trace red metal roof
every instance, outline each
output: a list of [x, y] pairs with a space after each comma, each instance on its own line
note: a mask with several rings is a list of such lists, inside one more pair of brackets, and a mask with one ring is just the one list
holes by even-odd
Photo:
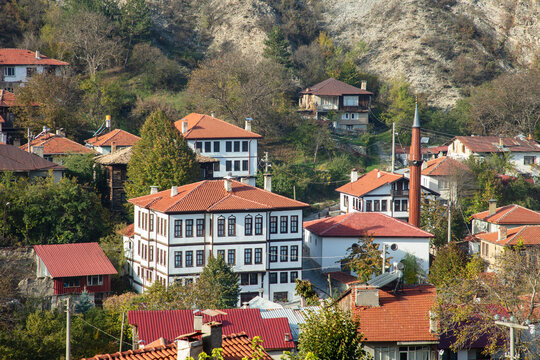
[[[474, 153], [496, 153], [509, 151], [512, 152], [540, 152], [540, 146], [536, 141], [532, 140], [508, 137], [486, 136], [458, 136], [454, 139], [457, 139]], [[500, 145], [502, 141], [503, 146]]]
[[356, 196], [361, 196], [374, 190], [384, 185], [392, 183], [405, 177], [401, 174], [393, 174], [381, 170], [375, 169], [360, 177], [356, 182], [348, 183], [336, 189], [336, 191]]
[[38, 245], [34, 246], [35, 253], [43, 262], [46, 267], [53, 278], [94, 275], [117, 274], [116, 270], [96, 241], [91, 243], [58, 244], [52, 245]]
[[165, 213], [192, 212], [209, 212], [226, 211], [249, 210], [262, 210], [284, 208], [305, 208], [310, 205], [274, 193], [232, 180], [232, 192], [227, 192], [224, 186], [224, 180], [205, 180], [198, 182], [178, 187], [177, 195], [171, 197], [171, 193], [170, 189], [136, 198], [129, 199], [129, 202], [142, 207], [148, 207], [151, 209]]
[[[223, 335], [228, 335], [244, 332], [251, 338], [259, 335], [263, 341], [262, 346], [268, 350], [279, 350], [294, 349], [294, 344], [287, 318], [262, 319], [259, 309], [246, 309], [236, 308], [221, 310], [227, 315], [218, 315], [211, 317], [203, 313], [204, 322], [214, 321], [222, 323]], [[192, 310], [163, 310], [161, 311], [128, 311], [128, 324], [137, 326], [139, 338], [148, 344], [161, 337], [172, 341], [179, 336], [193, 331], [193, 320], [194, 314]], [[289, 334], [289, 341], [285, 341], [285, 334]]]
[[117, 146], [133, 146], [141, 138], [128, 132], [120, 129], [116, 129], [105, 134], [101, 135], [85, 140], [85, 142], [93, 146], [112, 146], [112, 143], [115, 142]]
[[494, 214], [490, 216], [489, 210], [474, 214], [470, 217], [477, 219], [496, 224], [505, 225], [531, 225], [540, 224], [540, 213], [518, 205], [513, 204], [497, 208], [495, 210]]
[[[84, 154], [91, 153], [96, 153], [95, 151], [78, 143], [63, 136], [49, 133], [46, 133], [35, 139], [31, 141], [30, 146], [43, 146], [43, 150], [44, 155], [56, 155], [72, 153]], [[21, 150], [28, 151], [28, 143], [19, 147]]]
[[192, 113], [175, 122], [174, 125], [182, 133], [182, 123], [187, 121], [188, 125], [188, 130], [184, 135], [183, 133], [184, 138], [193, 140], [202, 139], [218, 139], [241, 138], [245, 139], [262, 138], [262, 136], [214, 117], [202, 114]]
[[495, 244], [507, 246], [510, 245], [516, 245], [521, 242], [525, 245], [540, 245], [540, 225], [534, 226], [530, 225], [523, 226], [507, 229], [507, 236], [499, 240], [499, 232], [481, 233], [474, 235], [478, 238]]
[[373, 93], [353, 86], [340, 81], [333, 78], [329, 78], [302, 91], [301, 94], [308, 94], [328, 96], [353, 95], [373, 95]]
[[422, 170], [422, 175], [433, 176], [446, 176], [457, 175], [461, 172], [470, 172], [470, 169], [466, 165], [461, 162], [451, 158], [445, 156], [429, 161], [425, 163], [425, 166]]
[[385, 214], [376, 212], [352, 212], [347, 214], [304, 222], [304, 228], [317, 235], [327, 237], [357, 237], [361, 236], [388, 237], [432, 238], [433, 235], [406, 222], [389, 216]]
[[37, 155], [26, 152], [14, 146], [0, 143], [0, 171], [26, 172], [30, 171], [49, 170], [64, 170], [64, 167], [44, 159]]
[[36, 52], [28, 50], [22, 49], [5, 48], [0, 50], [0, 65], [48, 65], [65, 66], [69, 65], [69, 63], [50, 58], [40, 53], [39, 60], [36, 56]]

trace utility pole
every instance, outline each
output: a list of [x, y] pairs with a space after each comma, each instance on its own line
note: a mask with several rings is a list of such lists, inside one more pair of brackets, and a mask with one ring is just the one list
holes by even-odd
[[329, 286], [329, 293], [331, 298], [333, 297], [332, 294], [332, 287], [330, 274], [328, 274], [327, 278]]
[[452, 204], [450, 200], [448, 203], [448, 225], [447, 242], [450, 243], [451, 241], [451, 206]]
[[514, 329], [529, 330], [529, 327], [515, 323], [511, 322], [503, 321], [495, 321], [495, 324], [507, 327], [510, 329], [510, 354], [509, 358], [512, 360], [516, 360], [517, 358], [515, 352], [515, 342]]
[[66, 322], [66, 360], [71, 360], [70, 347], [70, 337], [71, 323], [70, 302], [70, 297], [67, 298], [66, 307], [66, 311], [67, 315]]
[[121, 354], [122, 350], [123, 340], [123, 335], [125, 320], [125, 312], [122, 312], [122, 316], [121, 331], [120, 338], [119, 351]]
[[391, 173], [394, 173], [395, 169], [395, 122], [393, 122], [392, 127], [392, 152], [391, 169]]
[[269, 169], [270, 165], [268, 152], [265, 152], [265, 156], [263, 162], [264, 160], [265, 166], [265, 173], [268, 173], [269, 171]]
[[31, 150], [31, 135], [30, 128], [27, 129], [28, 146], [28, 151], [30, 154]]
[[296, 189], [294, 184], [293, 187], [293, 199], [296, 200]]

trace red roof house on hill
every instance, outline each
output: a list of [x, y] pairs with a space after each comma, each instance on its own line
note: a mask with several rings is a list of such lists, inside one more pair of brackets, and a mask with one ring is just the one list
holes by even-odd
[[62, 174], [65, 168], [59, 165], [44, 159], [37, 155], [26, 152], [14, 146], [0, 143], [0, 172], [12, 172], [17, 175], [23, 175], [29, 177], [30, 179], [38, 177], [46, 177], [51, 172], [56, 182], [60, 181]]
[[472, 230], [473, 234], [484, 233], [497, 232], [502, 225], [508, 229], [525, 225], [540, 225], [540, 213], [515, 204], [508, 205], [496, 208], [496, 201], [491, 201], [488, 210], [471, 215], [472, 221]]
[[26, 144], [19, 147], [22, 150], [38, 154], [48, 160], [60, 164], [62, 163], [62, 156], [73, 154], [95, 154], [95, 151], [76, 142], [60, 134], [45, 133], [30, 142], [30, 144]]
[[115, 129], [107, 133], [85, 140], [87, 146], [93, 149], [101, 154], [107, 154], [126, 147], [130, 147], [134, 145], [141, 138], [124, 130], [119, 129]]
[[37, 274], [37, 278], [42, 278], [47, 277], [52, 279], [54, 285], [52, 301], [54, 307], [66, 294], [80, 294], [85, 289], [97, 305], [100, 305], [103, 299], [111, 290], [110, 275], [117, 274], [116, 270], [102, 250], [97, 242], [90, 243], [61, 244], [53, 245], [37, 245], [33, 247], [36, 254]]

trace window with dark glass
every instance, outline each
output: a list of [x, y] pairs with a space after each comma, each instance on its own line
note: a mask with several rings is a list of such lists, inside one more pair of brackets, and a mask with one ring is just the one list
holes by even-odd
[[225, 259], [225, 250], [217, 250], [217, 255], [218, 259], [221, 258]]
[[103, 284], [103, 275], [89, 275], [91, 276], [87, 276], [87, 285], [90, 286], [98, 286]]
[[287, 233], [288, 231], [288, 217], [286, 216], [281, 216], [280, 219], [280, 233]]
[[242, 163], [242, 171], [248, 171], [248, 160], [243, 160]]
[[298, 277], [298, 273], [297, 271], [294, 271], [290, 272], [290, 283], [295, 283], [295, 281]]
[[205, 234], [205, 220], [203, 219], [197, 219], [196, 222], [196, 236], [199, 237], [203, 237]]
[[234, 163], [234, 171], [240, 171], [240, 160], [235, 160]]
[[174, 223], [174, 236], [177, 238], [181, 238], [182, 236], [182, 220], [178, 220], [177, 218]]
[[277, 262], [277, 246], [270, 246], [269, 251], [269, 261], [272, 262]]
[[204, 251], [202, 250], [197, 250], [196, 253], [196, 266], [204, 266]]
[[228, 252], [228, 264], [231, 265], [235, 265], [235, 250], [233, 249], [229, 249]]
[[240, 276], [240, 284], [243, 285], [249, 285], [249, 273], [241, 273]]
[[186, 286], [193, 284], [193, 279], [191, 278], [186, 278], [184, 283], [185, 283]]
[[372, 210], [372, 200], [366, 200], [366, 212], [371, 212]]
[[222, 216], [221, 215], [218, 219], [217, 224], [217, 236], [220, 237], [224, 237], [225, 235], [225, 218]]
[[394, 200], [394, 211], [397, 212], [401, 211], [401, 201], [399, 200]]
[[293, 261], [298, 261], [298, 245], [292, 245], [291, 247], [290, 256], [290, 260]]
[[402, 199], [401, 204], [402, 211], [408, 211], [408, 200], [403, 200]]
[[193, 251], [186, 251], [185, 256], [185, 266], [188, 267], [192, 267], [193, 265]]
[[386, 212], [387, 210], [387, 200], [381, 200], [381, 210], [382, 212]]
[[252, 263], [252, 249], [244, 249], [244, 264], [247, 265], [251, 265]]
[[232, 171], [232, 161], [227, 160], [226, 163], [226, 171]]
[[154, 259], [154, 247], [153, 245], [149, 245], [149, 260], [151, 263]]
[[236, 219], [234, 216], [230, 216], [228, 219], [228, 236], [236, 236]]
[[15, 76], [15, 67], [5, 67], [4, 70], [4, 75], [7, 76]]
[[226, 141], [226, 152], [232, 152], [232, 141]]
[[291, 218], [291, 233], [297, 233], [298, 231], [298, 216], [296, 215], [292, 215]]
[[220, 162], [218, 161], [214, 163], [213, 166], [213, 170], [216, 172], [220, 171]]
[[154, 231], [154, 214], [152, 214], [150, 215], [149, 226], [149, 231]]
[[242, 152], [248, 152], [248, 141], [242, 141]]
[[284, 262], [288, 261], [288, 246], [281, 246], [280, 249], [280, 262]]
[[240, 152], [240, 141], [234, 141], [234, 152]]
[[196, 150], [202, 151], [202, 144], [203, 146], [202, 142], [196, 142], [195, 145]]
[[287, 283], [288, 281], [288, 273], [286, 272], [280, 272], [280, 283]]
[[373, 205], [373, 211], [378, 212], [380, 211], [380, 201], [378, 200], [374, 200]]
[[276, 284], [277, 282], [277, 274], [276, 272], [273, 272], [269, 273], [269, 283], [272, 284]]
[[185, 236], [188, 237], [193, 237], [193, 219], [186, 219], [185, 222]]
[[212, 143], [210, 141], [206, 141], [204, 144], [204, 152], [211, 152]]
[[64, 287], [79, 287], [80, 285], [80, 278], [78, 277], [67, 277], [69, 278], [64, 278]]
[[258, 278], [257, 273], [250, 273], [249, 276], [249, 284], [252, 285], [257, 285], [258, 283]]
[[256, 248], [255, 250], [255, 254], [254, 263], [257, 264], [261, 264], [262, 262], [262, 248]]
[[277, 216], [270, 216], [270, 233], [272, 234], [276, 234], [277, 232]]
[[245, 236], [250, 236], [252, 235], [253, 227], [253, 220], [252, 216], [248, 215], [245, 218], [244, 226], [245, 232]]
[[218, 141], [214, 141], [213, 146], [214, 153], [215, 152], [220, 152], [220, 142]]
[[255, 218], [255, 235], [262, 235], [263, 231], [263, 218], [261, 215], [257, 215]]

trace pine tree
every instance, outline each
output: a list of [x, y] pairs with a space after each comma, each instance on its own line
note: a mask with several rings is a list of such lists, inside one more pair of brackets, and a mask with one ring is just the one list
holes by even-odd
[[197, 287], [199, 295], [198, 306], [209, 308], [232, 308], [237, 306], [240, 289], [238, 282], [238, 276], [233, 271], [231, 266], [226, 263], [223, 257], [216, 257], [211, 256], [208, 260], [208, 262], [200, 276], [197, 282]]
[[126, 182], [126, 193], [129, 198], [149, 194], [149, 186], [157, 186], [161, 190], [190, 183], [199, 180], [201, 171], [194, 152], [188, 146], [184, 138], [162, 111], [158, 110], [150, 115], [141, 129], [141, 139], [133, 148], [132, 156], [128, 165], [128, 175], [129, 181]]
[[263, 56], [269, 59], [275, 60], [278, 63], [283, 65], [288, 68], [292, 67], [291, 58], [291, 54], [289, 50], [289, 44], [279, 27], [275, 26], [268, 34], [268, 38], [264, 42], [265, 47], [263, 51]]
[[79, 301], [76, 303], [75, 310], [78, 313], [85, 313], [93, 307], [94, 305], [90, 299], [90, 297], [87, 291], [85, 290], [84, 289], [80, 296]]

